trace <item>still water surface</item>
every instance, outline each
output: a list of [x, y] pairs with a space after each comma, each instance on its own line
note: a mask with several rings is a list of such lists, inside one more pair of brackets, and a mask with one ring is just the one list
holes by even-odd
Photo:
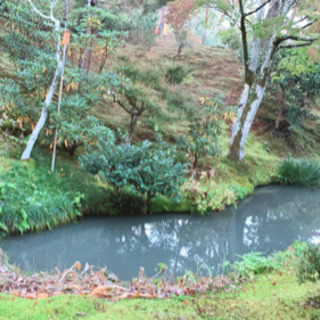
[[50, 270], [57, 266], [68, 267], [78, 260], [83, 264], [87, 262], [96, 266], [104, 266], [124, 280], [137, 276], [140, 265], [144, 267], [148, 276], [152, 276], [157, 263], [165, 263], [176, 276], [187, 270], [195, 271], [198, 265], [204, 263], [214, 272], [219, 272], [220, 265], [224, 260], [235, 261], [238, 254], [259, 251], [267, 254], [285, 249], [296, 240], [304, 240], [320, 243], [320, 190], [311, 190], [287, 187], [270, 186], [259, 189], [251, 196], [239, 204], [237, 209], [232, 207], [222, 212], [203, 217], [180, 214], [165, 214], [153, 216], [86, 218], [78, 222], [49, 231], [4, 239], [0, 244], [12, 262], [29, 271], [40, 270]]

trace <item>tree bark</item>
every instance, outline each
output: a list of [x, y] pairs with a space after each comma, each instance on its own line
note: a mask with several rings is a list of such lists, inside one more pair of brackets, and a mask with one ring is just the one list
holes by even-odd
[[240, 100], [237, 118], [232, 128], [232, 134], [231, 136], [229, 153], [228, 158], [234, 161], [241, 161], [244, 159], [245, 151], [245, 145], [248, 135], [257, 112], [262, 102], [266, 88], [273, 57], [276, 49], [275, 42], [275, 36], [272, 36], [268, 42], [266, 55], [265, 55], [263, 64], [261, 67], [260, 72], [256, 80], [254, 93], [250, 93], [251, 88], [250, 83], [246, 83]]
[[[264, 41], [255, 35], [252, 43], [251, 54], [249, 58], [249, 53], [247, 36], [246, 21], [247, 16], [252, 13], [256, 13], [256, 23], [265, 16], [264, 8], [266, 1], [261, 6], [261, 0], [259, 8], [249, 13], [244, 12], [243, 0], [239, 0], [239, 5], [241, 17], [240, 26], [242, 37], [244, 55], [245, 77], [245, 83], [239, 104], [237, 118], [232, 127], [232, 132], [230, 142], [230, 147], [228, 157], [234, 161], [243, 161], [245, 153], [245, 145], [248, 135], [257, 112], [262, 102], [268, 80], [273, 57], [279, 43], [276, 39], [276, 35], [274, 31]], [[273, 18], [281, 13], [286, 14], [290, 6], [284, 4], [279, 0], [271, 0], [269, 9], [266, 15], [266, 19]], [[263, 63], [258, 73], [258, 61], [263, 55]], [[265, 52], [264, 56], [261, 52]], [[282, 8], [279, 7], [282, 3]]]
[[30, 159], [31, 153], [41, 131], [47, 119], [48, 112], [48, 108], [51, 103], [54, 94], [56, 90], [57, 86], [59, 82], [59, 76], [61, 72], [62, 67], [61, 54], [61, 49], [60, 44], [61, 38], [59, 33], [60, 31], [60, 21], [53, 16], [53, 10], [56, 3], [54, 0], [51, 1], [51, 7], [50, 16], [47, 16], [41, 13], [34, 5], [31, 0], [27, 0], [33, 9], [38, 15], [47, 20], [51, 20], [55, 25], [55, 30], [57, 33], [58, 40], [57, 38], [57, 65], [53, 79], [48, 92], [44, 103], [44, 107], [42, 108], [40, 117], [29, 139], [26, 147], [21, 157], [21, 160], [26, 160]]
[[45, 100], [45, 106], [42, 108], [40, 117], [29, 139], [26, 147], [21, 157], [21, 160], [26, 160], [30, 159], [31, 153], [40, 133], [47, 119], [48, 112], [48, 108], [51, 103], [54, 94], [56, 90], [57, 86], [59, 82], [59, 76], [61, 71], [62, 65], [60, 61], [57, 66], [56, 71], [49, 90]]
[[130, 123], [129, 130], [128, 134], [125, 140], [125, 144], [128, 145], [132, 144], [131, 143], [135, 128], [136, 128], [138, 121], [140, 117], [141, 116], [137, 115], [133, 114], [135, 115], [131, 115], [131, 119]]
[[206, 8], [205, 17], [204, 30], [204, 31], [202, 39], [202, 45], [205, 45], [206, 43], [206, 37], [208, 24], [209, 10], [209, 6], [207, 3]]

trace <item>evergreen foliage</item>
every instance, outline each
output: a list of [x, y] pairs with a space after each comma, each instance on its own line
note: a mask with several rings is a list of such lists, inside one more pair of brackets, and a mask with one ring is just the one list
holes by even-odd
[[108, 140], [100, 142], [96, 149], [82, 156], [81, 161], [82, 165], [90, 172], [94, 174], [101, 173], [107, 182], [114, 188], [116, 196], [121, 188], [129, 187], [139, 195], [146, 197], [146, 211], [149, 210], [151, 199], [158, 195], [175, 196], [179, 194], [181, 185], [185, 180], [186, 167], [187, 166], [175, 161], [176, 155], [176, 150], [161, 140], [154, 144], [148, 141], [143, 141], [141, 144], [135, 145], [122, 144], [116, 145], [114, 135], [110, 130]]

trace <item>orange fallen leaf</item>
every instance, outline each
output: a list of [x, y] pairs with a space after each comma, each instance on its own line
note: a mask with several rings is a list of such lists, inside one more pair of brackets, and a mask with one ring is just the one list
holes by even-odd
[[11, 296], [12, 295], [19, 297], [20, 296], [20, 292], [16, 290], [14, 290], [11, 292]]
[[81, 264], [78, 260], [74, 265], [80, 272], [81, 269]]
[[38, 293], [37, 295], [37, 299], [45, 299], [49, 297], [48, 293]]

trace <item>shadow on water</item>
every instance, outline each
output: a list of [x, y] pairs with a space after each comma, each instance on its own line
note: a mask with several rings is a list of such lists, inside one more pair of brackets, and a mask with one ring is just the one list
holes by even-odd
[[122, 279], [128, 279], [137, 275], [140, 266], [144, 266], [148, 276], [152, 276], [157, 263], [165, 263], [176, 276], [187, 270], [196, 270], [198, 264], [205, 263], [214, 272], [219, 272], [219, 265], [225, 260], [235, 261], [236, 255], [256, 251], [267, 253], [285, 249], [296, 240], [304, 240], [320, 242], [320, 190], [311, 190], [287, 187], [270, 186], [257, 190], [253, 195], [242, 202], [237, 209], [229, 208], [223, 212], [203, 217], [171, 214], [133, 217], [121, 217], [85, 218], [78, 223], [35, 234], [30, 234], [3, 239], [0, 244], [9, 257], [11, 262], [17, 264], [24, 270], [50, 270], [57, 266], [64, 267], [69, 266], [78, 260], [98, 266], [106, 266]]

